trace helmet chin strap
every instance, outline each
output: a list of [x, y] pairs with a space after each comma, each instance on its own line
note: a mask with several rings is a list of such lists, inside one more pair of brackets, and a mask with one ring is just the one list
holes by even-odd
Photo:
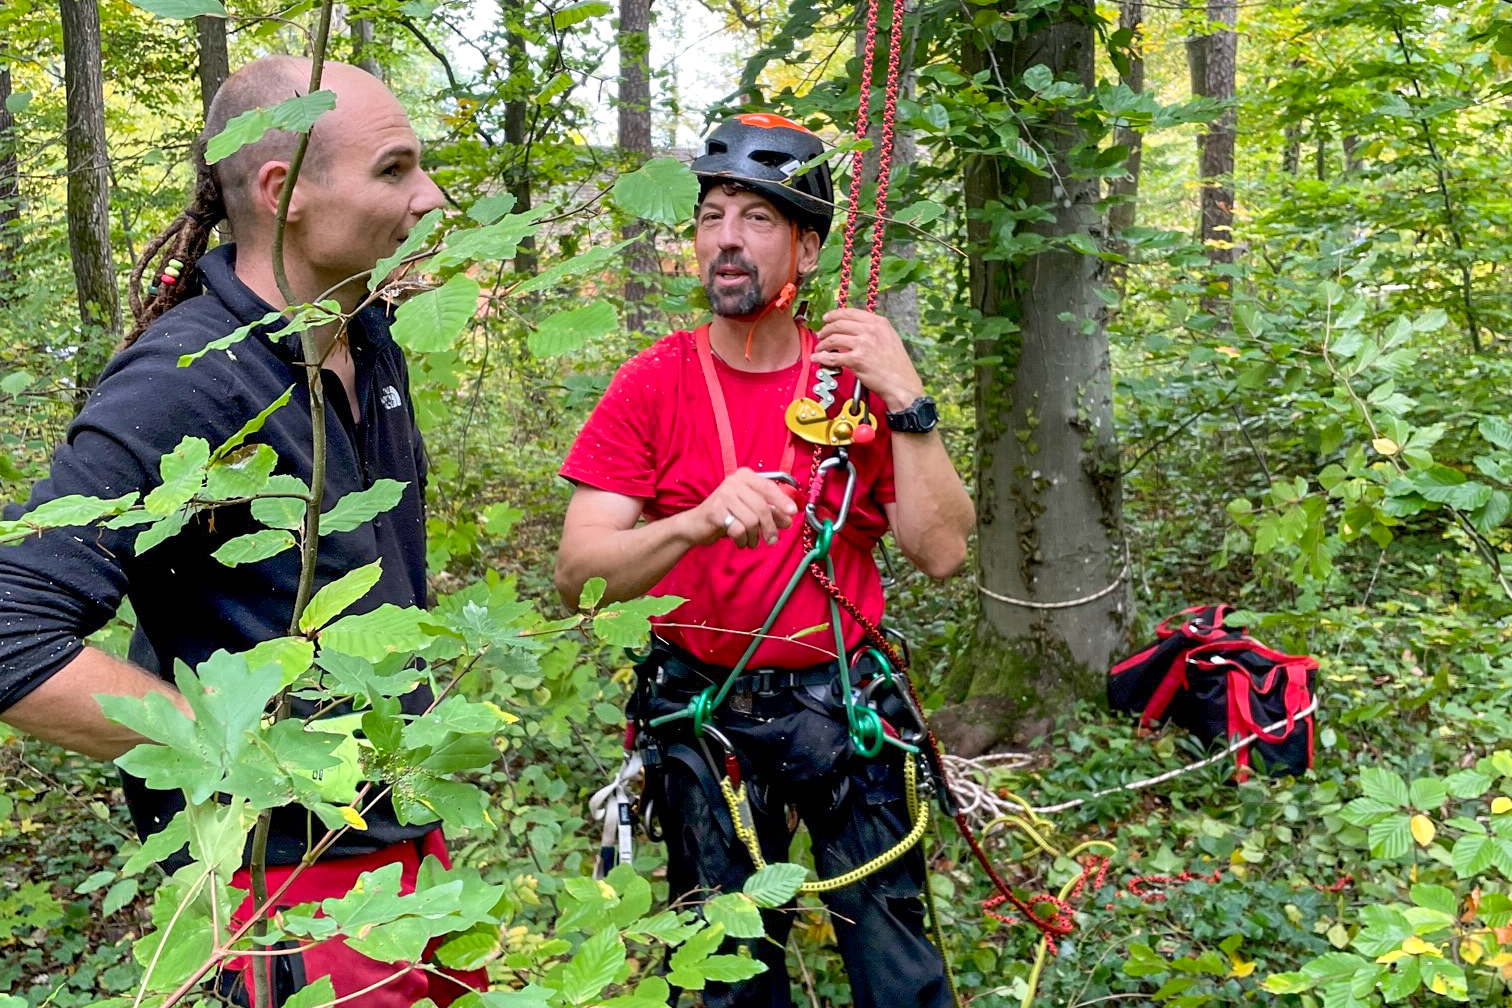
[[799, 227], [796, 222], [791, 222], [790, 267], [789, 278], [779, 292], [776, 298], [766, 305], [753, 321], [748, 331], [745, 349], [745, 358], [749, 363], [755, 330], [764, 316], [774, 309], [782, 309], [792, 304], [797, 292], [797, 281], [796, 261]]

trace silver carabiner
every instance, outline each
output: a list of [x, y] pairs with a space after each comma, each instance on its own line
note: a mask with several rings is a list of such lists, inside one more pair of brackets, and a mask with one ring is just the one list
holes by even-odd
[[852, 503], [857, 476], [857, 471], [844, 449], [840, 449], [835, 455], [822, 461], [817, 468], [814, 479], [819, 491], [810, 493], [810, 502], [805, 509], [805, 519], [816, 532], [823, 532], [823, 522], [819, 520], [816, 509], [818, 500], [822, 494], [823, 483], [827, 471], [842, 465], [846, 468], [846, 482], [839, 511], [832, 525], [832, 531], [839, 531], [846, 523]]

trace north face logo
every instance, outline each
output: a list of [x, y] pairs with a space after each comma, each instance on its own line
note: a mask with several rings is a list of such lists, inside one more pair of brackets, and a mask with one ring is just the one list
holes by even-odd
[[402, 400], [400, 394], [392, 385], [383, 387], [380, 393], [380, 401], [384, 408], [390, 410], [397, 408], [402, 405]]

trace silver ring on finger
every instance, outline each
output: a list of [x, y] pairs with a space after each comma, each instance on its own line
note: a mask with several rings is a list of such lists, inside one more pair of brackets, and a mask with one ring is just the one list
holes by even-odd
[[727, 531], [737, 520], [733, 513], [727, 513], [723, 521], [723, 526]]

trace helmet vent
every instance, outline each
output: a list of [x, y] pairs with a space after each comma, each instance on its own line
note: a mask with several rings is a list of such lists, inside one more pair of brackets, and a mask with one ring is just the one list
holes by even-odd
[[804, 164], [785, 151], [751, 151], [749, 159], [771, 168], [775, 168], [784, 175], [790, 175]]

